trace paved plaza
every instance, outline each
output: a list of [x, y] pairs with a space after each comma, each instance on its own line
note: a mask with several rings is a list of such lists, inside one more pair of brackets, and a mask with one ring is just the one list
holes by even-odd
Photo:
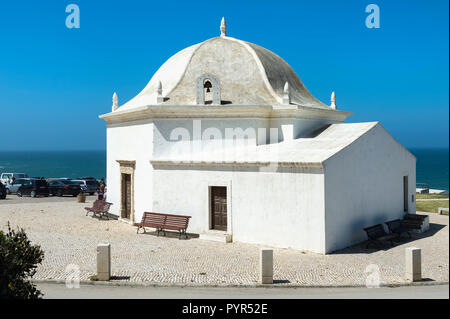
[[[25, 229], [32, 242], [41, 246], [45, 252], [44, 260], [33, 279], [64, 280], [69, 276], [66, 267], [71, 264], [79, 266], [81, 280], [88, 280], [96, 271], [96, 247], [98, 243], [109, 242], [111, 246], [113, 280], [119, 282], [138, 282], [163, 284], [200, 285], [256, 285], [258, 280], [258, 261], [260, 245], [237, 243], [226, 244], [201, 240], [192, 233], [188, 240], [179, 240], [175, 233], [165, 237], [158, 237], [151, 230], [146, 234], [136, 234], [136, 228], [118, 220], [99, 220], [86, 215], [83, 207], [92, 205], [93, 197], [88, 197], [88, 203], [77, 203], [76, 198], [18, 198], [13, 195], [0, 202], [0, 229], [5, 230], [8, 220], [12, 227], [21, 227]], [[427, 282], [447, 282], [449, 275], [449, 237], [448, 217], [430, 213], [430, 230], [423, 234], [413, 234], [413, 239], [406, 239], [392, 248], [388, 245], [385, 250], [364, 249], [365, 245], [354, 246], [328, 255], [323, 255], [289, 249], [274, 248], [274, 280], [277, 285], [334, 286], [345, 285], [365, 285], [367, 276], [379, 268], [381, 282], [388, 284], [404, 284], [405, 248], [414, 246], [422, 249], [422, 274]]]

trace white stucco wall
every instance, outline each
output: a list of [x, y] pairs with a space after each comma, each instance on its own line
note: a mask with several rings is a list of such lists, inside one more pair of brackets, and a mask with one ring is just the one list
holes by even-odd
[[[244, 118], [240, 119], [155, 119], [153, 158], [170, 158], [177, 157], [182, 155], [185, 160], [189, 159], [189, 153], [198, 153], [219, 150], [229, 147], [250, 146], [254, 146], [262, 144], [266, 144], [266, 138], [269, 134], [268, 126], [269, 120], [265, 119], [249, 119]], [[191, 142], [195, 140], [200, 142], [197, 145]], [[259, 128], [263, 129], [264, 134], [258, 130]]]
[[[120, 164], [116, 161], [135, 161], [134, 182], [134, 222], [139, 222], [144, 211], [150, 211], [180, 214], [192, 216], [188, 232], [199, 233], [207, 232], [210, 227], [210, 205], [209, 187], [214, 186], [226, 186], [229, 200], [228, 231], [235, 241], [260, 244], [326, 253], [355, 244], [367, 238], [362, 228], [403, 216], [403, 176], [408, 176], [408, 187], [409, 213], [415, 213], [415, 202], [411, 202], [411, 195], [415, 194], [415, 158], [403, 147], [379, 124], [323, 163], [325, 169], [313, 168], [278, 168], [277, 172], [264, 172], [257, 167], [243, 166], [152, 166], [149, 160], [172, 157], [171, 147], [174, 143], [170, 143], [170, 133], [177, 128], [186, 129], [191, 139], [194, 135], [193, 119], [149, 119], [117, 124], [107, 123], [107, 200], [115, 204], [110, 208], [110, 213], [120, 216], [121, 197], [120, 188]], [[269, 121], [264, 119], [204, 120], [201, 124], [201, 134], [211, 127], [215, 127], [223, 136], [226, 128], [255, 128], [270, 125]], [[256, 145], [265, 142], [257, 137], [248, 139], [248, 145]], [[201, 152], [211, 151], [211, 145], [205, 148], [210, 142], [202, 142]], [[310, 126], [308, 121], [297, 121], [298, 129]]]
[[143, 209], [144, 210], [152, 209], [147, 204], [151, 203], [152, 193], [152, 173], [153, 169], [147, 160], [152, 157], [153, 143], [153, 124], [150, 120], [142, 121], [128, 122], [121, 124], [108, 124], [107, 129], [107, 201], [113, 203], [109, 212], [120, 217], [121, 194], [120, 191], [121, 184], [120, 165], [116, 160], [136, 161], [135, 168], [134, 193], [135, 215], [135, 220], [140, 220]]
[[343, 122], [345, 120], [326, 119], [288, 118], [272, 118], [270, 121], [270, 128], [278, 128], [278, 142], [287, 141], [307, 136], [319, 128], [324, 127], [325, 125]]
[[187, 232], [199, 233], [208, 232], [210, 224], [209, 191], [209, 186], [226, 186], [228, 201], [228, 232], [232, 234], [233, 241], [251, 243], [255, 243], [278, 247], [292, 248], [324, 253], [325, 249], [324, 220], [324, 192], [323, 175], [319, 169], [282, 168], [280, 172], [260, 172], [258, 168], [242, 168], [236, 169], [220, 167], [203, 167], [199, 168], [187, 167], [183, 169], [165, 166], [155, 168], [154, 172], [153, 199], [153, 209], [158, 212], [188, 215], [192, 216]]
[[[408, 201], [409, 213], [415, 213], [415, 202], [416, 162], [415, 157], [396, 141], [379, 123], [372, 129], [343, 150], [333, 156], [324, 163], [325, 179], [325, 214], [326, 253], [352, 245], [367, 239], [363, 228], [395, 219], [404, 217], [403, 176], [408, 176]], [[414, 203], [410, 200], [414, 194]]]

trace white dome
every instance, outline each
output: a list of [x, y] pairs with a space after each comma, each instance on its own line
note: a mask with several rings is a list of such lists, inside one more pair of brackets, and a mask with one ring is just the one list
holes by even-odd
[[[231, 105], [282, 105], [285, 82], [289, 83], [290, 103], [297, 105], [329, 109], [329, 107], [313, 97], [290, 66], [282, 59], [272, 52], [257, 45], [225, 36], [210, 39], [204, 42], [189, 47], [175, 54], [161, 66], [144, 89], [135, 97], [120, 107], [119, 110], [131, 109], [136, 107], [159, 104], [164, 105], [197, 105], [197, 79], [206, 74], [212, 75], [220, 81], [220, 98], [222, 106]], [[157, 91], [159, 80], [162, 84], [162, 94], [165, 100], [161, 103], [157, 103]]]

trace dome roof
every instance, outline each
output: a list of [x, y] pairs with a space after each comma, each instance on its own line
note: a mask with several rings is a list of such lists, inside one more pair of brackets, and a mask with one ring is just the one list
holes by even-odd
[[[290, 104], [312, 107], [329, 109], [329, 107], [313, 97], [303, 84], [292, 68], [281, 58], [272, 52], [257, 45], [222, 35], [189, 47], [175, 54], [161, 66], [144, 89], [135, 97], [120, 107], [119, 110], [125, 110], [148, 105], [196, 105], [198, 98], [198, 79], [210, 75], [218, 80], [220, 88], [220, 104], [225, 106], [229, 104], [240, 105], [278, 105], [283, 104], [283, 97], [286, 81], [289, 85]], [[163, 99], [157, 100], [159, 83], [161, 83]]]

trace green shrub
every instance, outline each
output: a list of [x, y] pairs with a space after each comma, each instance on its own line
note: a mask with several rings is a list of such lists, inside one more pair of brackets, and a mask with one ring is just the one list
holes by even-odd
[[8, 232], [4, 232], [0, 230], [0, 298], [38, 299], [42, 297], [42, 293], [28, 280], [36, 273], [37, 264], [41, 263], [45, 254], [38, 245], [32, 245], [23, 229], [16, 231], [12, 230], [8, 222]]

